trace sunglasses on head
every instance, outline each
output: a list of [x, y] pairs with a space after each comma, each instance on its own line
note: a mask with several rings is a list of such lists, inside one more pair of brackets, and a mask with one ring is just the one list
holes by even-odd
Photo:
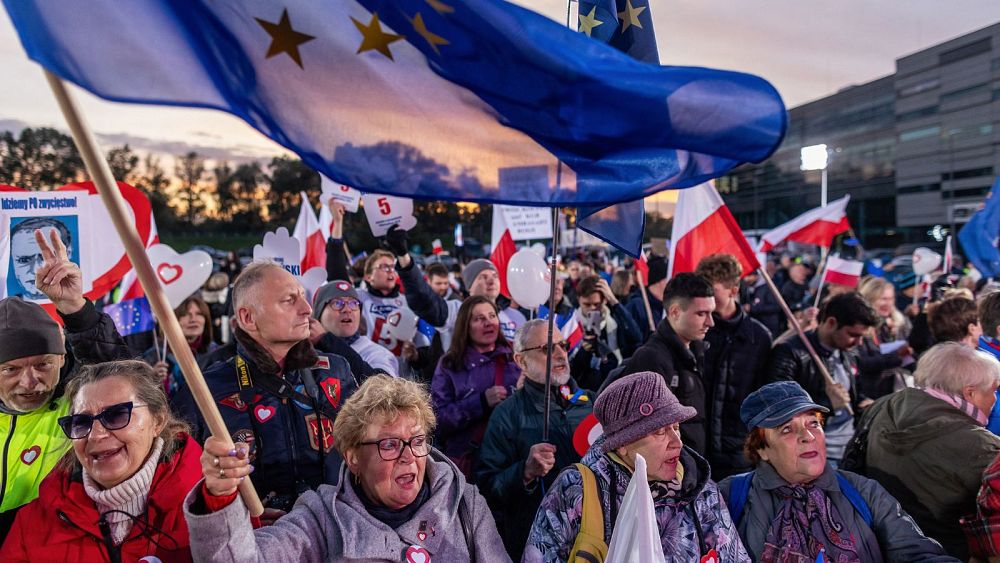
[[146, 405], [136, 405], [130, 401], [109, 406], [96, 415], [82, 414], [69, 415], [60, 417], [57, 422], [68, 438], [75, 440], [82, 439], [90, 434], [95, 420], [100, 421], [106, 430], [117, 430], [126, 427], [130, 422], [132, 409], [148, 406]]

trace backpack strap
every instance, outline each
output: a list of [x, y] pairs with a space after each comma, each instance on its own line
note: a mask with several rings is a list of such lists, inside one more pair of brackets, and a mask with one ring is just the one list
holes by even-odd
[[466, 496], [463, 494], [460, 499], [459, 508], [459, 517], [468, 550], [470, 563], [476, 563], [477, 560], [475, 550], [475, 546], [472, 525], [472, 519], [466, 499]]
[[744, 473], [735, 475], [731, 479], [730, 483], [729, 496], [726, 500], [733, 523], [738, 526], [741, 520], [743, 512], [755, 471], [751, 471]]
[[569, 562], [573, 563], [577, 562], [600, 563], [606, 558], [608, 547], [604, 540], [604, 531], [603, 511], [600, 500], [595, 476], [590, 468], [583, 464], [576, 462], [575, 467], [581, 473], [583, 490], [581, 523], [580, 530], [570, 553]]
[[836, 476], [842, 492], [865, 522], [871, 529], [874, 523], [873, 516], [867, 503], [860, 493], [840, 471], [836, 471]]

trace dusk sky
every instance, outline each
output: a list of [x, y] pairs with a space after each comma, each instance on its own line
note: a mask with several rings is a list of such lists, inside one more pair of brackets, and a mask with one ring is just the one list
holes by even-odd
[[[789, 108], [825, 96], [852, 84], [858, 84], [892, 73], [896, 58], [1000, 21], [1000, 4], [994, 0], [961, 0], [947, 5], [937, 0], [878, 1], [847, 0], [821, 2], [794, 0], [650, 0], [662, 63], [723, 68], [755, 73], [775, 84]], [[284, 150], [238, 120], [220, 112], [107, 103], [80, 91], [86, 117], [105, 145], [128, 143], [139, 150], [176, 154], [192, 148], [211, 158], [243, 159], [268, 157]], [[66, 127], [39, 69], [26, 58], [7, 15], [0, 16], [0, 67], [4, 82], [0, 92], [0, 130], [34, 126]], [[565, 0], [518, 0], [523, 4], [561, 21], [565, 19]]]

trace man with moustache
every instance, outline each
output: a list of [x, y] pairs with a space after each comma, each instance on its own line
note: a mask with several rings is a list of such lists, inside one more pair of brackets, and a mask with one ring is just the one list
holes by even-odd
[[[532, 521], [544, 494], [564, 467], [580, 461], [581, 455], [573, 446], [574, 432], [583, 420], [592, 413], [595, 394], [579, 388], [571, 376], [567, 351], [568, 343], [558, 330], [554, 330], [551, 351], [548, 345], [548, 321], [539, 319], [528, 321], [517, 331], [513, 342], [514, 360], [521, 369], [525, 385], [496, 407], [492, 414], [482, 443], [476, 476], [478, 485], [495, 513], [500, 516], [498, 527], [506, 548], [513, 560], [519, 561], [529, 533]], [[542, 441], [545, 393], [552, 394], [548, 441]], [[551, 385], [545, 389], [547, 355], [552, 356]]]

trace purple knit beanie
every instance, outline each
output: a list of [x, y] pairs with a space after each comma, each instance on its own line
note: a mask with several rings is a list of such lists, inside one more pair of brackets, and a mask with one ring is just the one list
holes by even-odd
[[605, 453], [636, 441], [649, 434], [670, 424], [683, 422], [695, 416], [697, 412], [694, 408], [682, 405], [666, 385], [663, 376], [657, 373], [646, 371], [629, 375], [614, 382], [596, 399], [594, 406], [594, 414], [603, 427], [604, 445]]

